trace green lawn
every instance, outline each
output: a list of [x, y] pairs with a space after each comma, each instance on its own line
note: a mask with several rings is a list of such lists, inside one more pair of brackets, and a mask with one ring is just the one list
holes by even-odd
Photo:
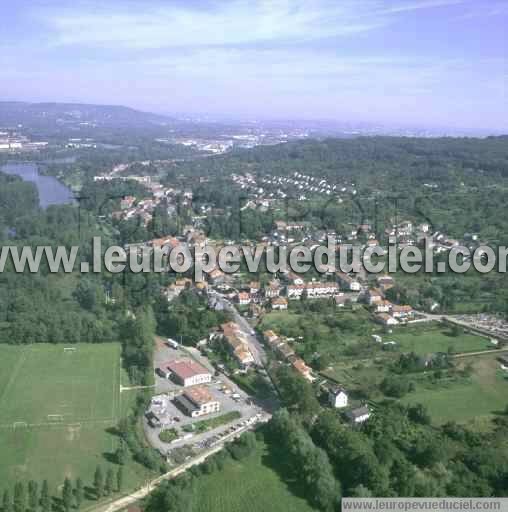
[[[117, 423], [124, 409], [119, 390], [120, 368], [120, 345], [112, 343], [102, 344], [77, 344], [75, 352], [65, 353], [62, 345], [0, 346], [0, 489], [7, 488], [12, 491], [15, 482], [48, 479], [53, 493], [66, 477], [74, 478], [81, 477], [86, 485], [90, 485], [96, 467], [99, 463], [105, 470], [113, 465], [108, 459], [118, 446], [118, 438], [108, 431]], [[146, 477], [145, 472], [138, 464], [130, 463], [125, 468], [125, 487], [133, 486]]]
[[231, 411], [231, 412], [223, 414], [214, 418], [202, 420], [197, 422], [190, 425], [188, 430], [197, 432], [202, 433], [212, 429], [214, 429], [226, 424], [230, 423], [241, 418], [241, 413], [238, 411]]
[[455, 337], [450, 335], [450, 327], [440, 325], [422, 324], [417, 326], [411, 326], [398, 328], [393, 330], [393, 334], [383, 335], [383, 341], [397, 341], [400, 352], [414, 352], [418, 354], [425, 354], [439, 352], [447, 352], [450, 346], [454, 353], [479, 351], [482, 350], [495, 348], [486, 338], [472, 334], [467, 333], [463, 333]]
[[225, 468], [210, 475], [200, 476], [196, 481], [195, 493], [197, 502], [196, 512], [257, 512], [261, 511], [280, 512], [311, 512], [315, 510], [307, 502], [304, 498], [298, 496], [298, 488], [294, 482], [283, 481], [280, 475], [284, 474], [281, 470], [280, 464], [284, 457], [280, 454], [270, 453], [266, 445], [261, 444], [259, 449], [251, 456], [244, 460], [237, 462], [232, 460], [227, 462]]
[[408, 394], [402, 401], [406, 403], [421, 403], [426, 405], [435, 423], [442, 423], [449, 421], [465, 422], [490, 418], [493, 413], [502, 411], [508, 403], [508, 372], [500, 370], [499, 364], [493, 356], [481, 356], [462, 360], [460, 364], [472, 363], [474, 372], [469, 381], [462, 381], [443, 386], [438, 384], [432, 387], [418, 384], [416, 392]]

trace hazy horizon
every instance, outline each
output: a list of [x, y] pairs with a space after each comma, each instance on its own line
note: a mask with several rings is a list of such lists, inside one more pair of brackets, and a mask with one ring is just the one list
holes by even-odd
[[0, 96], [3, 100], [67, 102], [121, 105], [167, 115], [178, 113], [259, 120], [307, 120], [455, 128], [508, 133], [506, 35], [508, 3], [498, 0], [366, 0], [335, 2], [329, 0], [299, 1], [147, 1], [99, 2], [91, 0], [75, 1], [72, 6], [61, 0], [23, 0], [3, 6], [0, 48]]

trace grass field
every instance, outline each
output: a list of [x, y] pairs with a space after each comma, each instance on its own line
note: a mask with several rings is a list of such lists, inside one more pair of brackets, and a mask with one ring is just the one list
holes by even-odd
[[460, 364], [472, 363], [474, 372], [472, 376], [468, 382], [452, 383], [446, 386], [429, 387], [418, 385], [416, 392], [408, 394], [402, 401], [406, 403], [421, 403], [426, 405], [435, 423], [442, 423], [449, 421], [463, 422], [488, 419], [494, 413], [502, 411], [508, 403], [508, 372], [501, 370], [499, 364], [493, 356], [481, 356], [474, 358], [464, 358]]
[[[116, 420], [118, 415], [119, 399], [120, 347], [115, 344], [101, 344], [99, 345], [78, 345], [75, 352], [65, 352], [61, 345], [38, 345], [26, 347], [18, 347], [4, 346], [0, 347], [0, 365], [2, 376], [5, 372], [5, 385], [0, 393], [0, 425], [4, 426], [18, 422], [24, 422], [36, 425], [56, 421], [56, 415], [60, 416], [59, 421], [67, 423], [107, 421]], [[9, 362], [8, 366], [4, 363], [5, 359]]]
[[281, 512], [311, 512], [315, 510], [303, 498], [298, 496], [298, 487], [292, 482], [283, 481], [280, 476], [280, 463], [284, 458], [283, 454], [270, 452], [266, 445], [261, 444], [259, 449], [251, 456], [239, 462], [233, 461], [228, 461], [224, 469], [209, 475], [200, 476], [196, 481], [196, 488], [195, 492], [197, 500], [196, 512], [256, 512], [260, 511]]
[[[62, 345], [0, 346], [0, 487], [12, 488], [16, 481], [48, 479], [53, 490], [62, 483], [65, 477], [76, 478], [81, 477], [86, 484], [91, 482], [97, 464], [108, 467], [107, 457], [115, 451], [119, 439], [108, 431], [118, 420], [123, 410], [119, 388], [120, 374], [120, 344], [108, 343], [104, 344], [78, 344], [75, 352], [65, 352]], [[140, 481], [142, 471], [140, 467], [133, 465], [125, 469], [125, 487]]]
[[487, 338], [467, 333], [463, 333], [455, 337], [450, 335], [450, 328], [442, 325], [417, 325], [394, 329], [393, 334], [385, 335], [382, 341], [388, 341], [392, 340], [397, 341], [400, 352], [414, 352], [418, 354], [423, 354], [439, 352], [447, 352], [450, 347], [454, 353], [477, 351], [494, 348]]

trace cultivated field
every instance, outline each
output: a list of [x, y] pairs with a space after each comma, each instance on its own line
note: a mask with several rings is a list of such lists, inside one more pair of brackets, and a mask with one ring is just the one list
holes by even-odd
[[302, 497], [298, 497], [298, 486], [293, 487], [293, 482], [286, 482], [281, 479], [280, 465], [284, 458], [283, 454], [270, 453], [265, 446], [261, 444], [261, 448], [248, 458], [239, 462], [233, 461], [227, 461], [225, 468], [210, 475], [204, 475], [196, 480], [196, 490], [195, 494], [197, 502], [196, 512], [252, 512], [263, 510], [273, 512], [311, 512], [315, 510]]
[[[118, 422], [122, 410], [119, 388], [120, 376], [120, 344], [103, 344], [77, 344], [75, 352], [65, 352], [62, 345], [35, 345], [26, 347], [0, 346], [0, 487], [12, 490], [15, 482], [48, 479], [53, 493], [67, 476], [74, 479], [80, 476], [87, 485], [91, 483], [96, 466], [100, 464], [105, 470], [108, 466], [107, 457], [115, 451], [118, 445], [118, 438], [107, 431]], [[138, 466], [129, 464], [126, 468], [125, 486], [133, 485], [145, 477]]]

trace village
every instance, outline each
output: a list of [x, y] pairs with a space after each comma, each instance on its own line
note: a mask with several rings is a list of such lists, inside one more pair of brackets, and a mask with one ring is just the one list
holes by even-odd
[[[387, 361], [393, 361], [393, 353], [406, 348], [399, 329], [423, 329], [422, 325], [453, 323], [480, 336], [472, 342], [472, 347], [497, 349], [504, 344], [507, 327], [500, 319], [474, 315], [453, 317], [440, 315], [441, 304], [434, 300], [425, 312], [402, 302], [393, 292], [397, 283], [397, 275], [382, 274], [372, 275], [364, 271], [347, 273], [334, 271], [302, 274], [288, 270], [272, 275], [265, 273], [250, 276], [244, 272], [228, 274], [216, 267], [205, 272], [205, 280], [198, 282], [187, 276], [177, 276], [159, 290], [170, 308], [184, 292], [193, 291], [206, 298], [210, 309], [229, 313], [232, 320], [221, 325], [193, 348], [169, 339], [158, 349], [156, 359], [156, 392], [145, 418], [146, 438], [166, 457], [186, 446], [198, 451], [215, 445], [271, 417], [273, 404], [268, 405], [239, 387], [237, 376], [261, 373], [268, 387], [273, 387], [268, 370], [275, 364], [286, 365], [312, 386], [327, 406], [342, 412], [345, 421], [356, 426], [368, 420], [372, 411], [371, 401], [342, 375], [337, 352], [332, 356], [333, 366], [318, 369], [302, 353], [302, 341], [266, 326], [274, 318], [275, 323], [285, 315], [296, 318], [295, 304], [332, 304], [337, 315], [352, 314], [365, 319], [364, 335]], [[443, 253], [460, 244], [474, 249], [481, 243], [476, 234], [465, 233], [461, 241], [433, 231], [430, 223], [396, 219], [382, 234], [376, 232], [371, 222], [364, 220], [343, 233], [318, 229], [306, 220], [292, 221], [283, 216], [273, 223], [272, 230], [257, 240], [240, 240], [251, 247], [293, 247], [300, 244], [314, 250], [330, 236], [335, 236], [340, 245], [388, 248], [377, 241], [381, 235], [386, 244], [395, 244], [399, 247], [428, 245], [436, 254]], [[186, 247], [191, 250], [211, 245], [217, 250], [235, 241], [212, 239], [204, 228], [203, 220], [217, 213], [213, 204], [194, 210], [192, 185], [164, 186], [154, 176], [128, 175], [129, 166], [125, 165], [95, 180], [135, 180], [147, 190], [143, 197], [124, 196], [111, 216], [114, 221], [137, 219], [146, 226], [152, 222], [158, 208], [163, 207], [170, 218], [185, 208], [192, 213], [190, 223], [181, 226], [180, 233], [128, 244], [143, 249]], [[250, 194], [242, 209], [279, 212], [281, 203], [290, 198], [303, 202], [320, 195], [339, 203], [357, 194], [354, 183], [333, 184], [297, 172], [291, 177], [265, 177], [258, 183], [255, 177], [247, 174], [231, 176], [232, 185]], [[419, 348], [423, 368], [431, 368], [439, 359], [432, 350]], [[219, 354], [228, 354], [229, 365], [225, 365]], [[438, 335], [442, 336], [445, 328], [432, 327]], [[443, 346], [436, 353], [445, 353], [450, 347]], [[197, 181], [206, 182], [206, 176]]]

